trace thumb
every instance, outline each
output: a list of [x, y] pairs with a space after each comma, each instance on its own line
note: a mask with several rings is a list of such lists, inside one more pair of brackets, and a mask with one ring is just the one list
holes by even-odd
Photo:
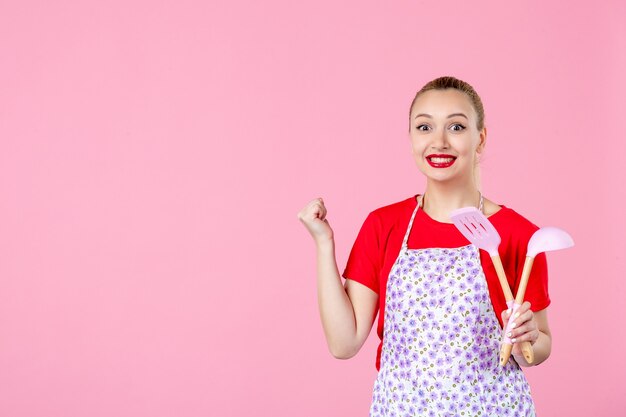
[[508, 320], [511, 314], [511, 310], [509, 309], [505, 310], [504, 310], [502, 314], [503, 321], [506, 323]]

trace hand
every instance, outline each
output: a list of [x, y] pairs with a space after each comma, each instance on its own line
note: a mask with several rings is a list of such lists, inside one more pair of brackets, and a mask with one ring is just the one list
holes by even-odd
[[327, 211], [322, 198], [318, 198], [309, 202], [298, 214], [299, 220], [303, 223], [314, 239], [318, 244], [324, 241], [332, 241], [333, 237], [333, 232], [326, 217], [327, 215]]
[[[523, 357], [519, 342], [529, 341], [531, 345], [535, 344], [539, 336], [539, 330], [532, 310], [530, 310], [531, 302], [525, 301], [515, 313], [520, 315], [511, 319], [516, 325], [510, 332], [509, 337], [513, 343], [513, 347], [512, 354], [517, 357]], [[506, 310], [502, 312], [502, 317], [504, 325], [503, 334], [506, 329], [510, 314]]]

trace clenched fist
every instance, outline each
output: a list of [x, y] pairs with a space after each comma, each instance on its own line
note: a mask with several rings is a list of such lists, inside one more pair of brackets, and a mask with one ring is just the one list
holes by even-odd
[[317, 198], [310, 201], [297, 215], [299, 220], [303, 223], [314, 239], [318, 244], [327, 241], [332, 241], [333, 237], [333, 232], [326, 217], [327, 215], [327, 211], [322, 198]]

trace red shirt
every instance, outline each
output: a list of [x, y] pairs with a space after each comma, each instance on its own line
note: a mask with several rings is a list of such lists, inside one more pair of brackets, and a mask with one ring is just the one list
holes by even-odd
[[[348, 259], [347, 264], [342, 276], [360, 283], [375, 291], [379, 296], [378, 326], [377, 331], [380, 341], [377, 352], [376, 367], [379, 371], [382, 346], [386, 287], [391, 268], [399, 254], [404, 236], [411, 216], [417, 204], [417, 194], [402, 201], [379, 208], [369, 213], [359, 232]], [[488, 217], [500, 235], [501, 241], [498, 250], [509, 284], [514, 296], [517, 292], [525, 260], [528, 241], [538, 227], [512, 209], [500, 204], [501, 209]], [[408, 240], [408, 249], [419, 249], [435, 247], [455, 248], [471, 244], [451, 223], [444, 223], [434, 220], [420, 208], [417, 212]], [[542, 310], [549, 306], [547, 259], [545, 253], [540, 253], [535, 257], [525, 295], [525, 301], [529, 301], [533, 312]], [[494, 311], [502, 327], [501, 312], [508, 308], [492, 261], [487, 251], [480, 250], [481, 263], [487, 282]]]

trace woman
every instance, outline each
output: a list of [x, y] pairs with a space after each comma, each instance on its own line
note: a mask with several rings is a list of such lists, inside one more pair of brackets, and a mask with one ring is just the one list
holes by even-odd
[[515, 326], [509, 335], [514, 343], [512, 357], [504, 367], [498, 366], [503, 324], [510, 318], [494, 267], [488, 254], [469, 243], [449, 220], [450, 211], [465, 206], [477, 206], [497, 228], [502, 240], [499, 250], [510, 286], [516, 294], [529, 238], [538, 227], [513, 210], [483, 197], [478, 188], [478, 159], [487, 142], [482, 101], [470, 85], [453, 77], [440, 77], [428, 83], [416, 94], [409, 111], [409, 132], [413, 156], [419, 169], [427, 178], [424, 192], [370, 212], [357, 237], [343, 274], [347, 281], [342, 285], [335, 260], [333, 232], [328, 221], [326, 208], [321, 197], [310, 202], [297, 215], [315, 239], [317, 250], [319, 309], [330, 352], [337, 358], [347, 359], [355, 355], [364, 344], [378, 312], [378, 334], [381, 340], [376, 359], [377, 373], [369, 416], [535, 416], [535, 411], [529, 385], [520, 366], [531, 366], [524, 359], [519, 342], [530, 341], [534, 351], [534, 366], [544, 362], [550, 354], [551, 339], [546, 310], [550, 302], [547, 285], [547, 265], [544, 253], [537, 255], [526, 292], [526, 300], [514, 318]]

